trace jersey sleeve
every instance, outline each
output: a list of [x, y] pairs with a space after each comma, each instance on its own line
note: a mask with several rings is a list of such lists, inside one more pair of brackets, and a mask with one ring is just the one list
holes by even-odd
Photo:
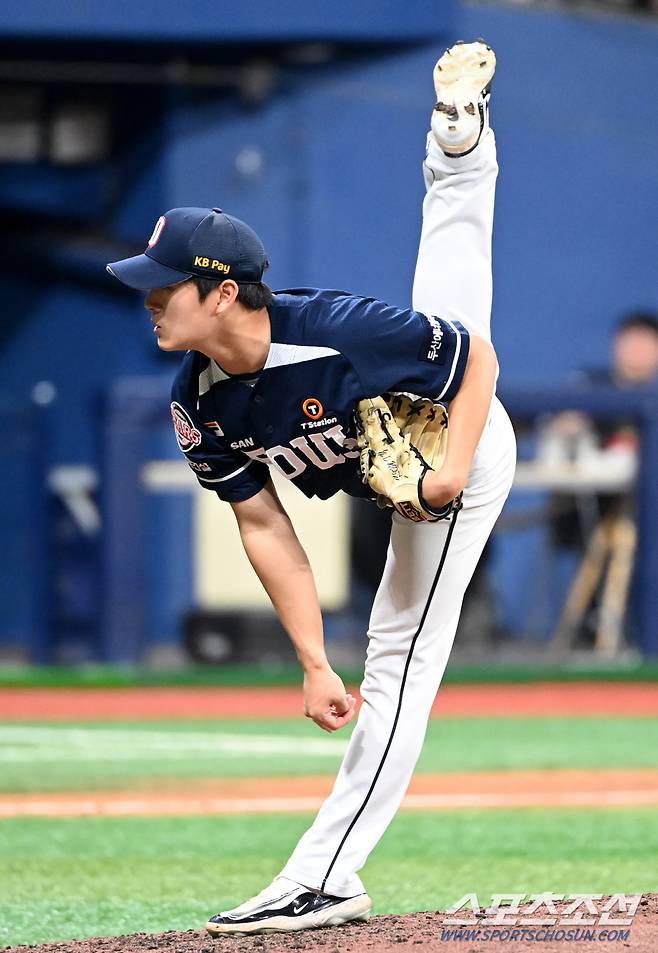
[[346, 297], [333, 306], [340, 311], [335, 316], [338, 347], [353, 366], [364, 390], [364, 396], [373, 396], [389, 390], [401, 390], [447, 402], [458, 392], [465, 371], [469, 350], [469, 333], [461, 323], [411, 310], [395, 308], [373, 299]]
[[171, 414], [178, 446], [201, 486], [206, 489], [215, 491], [221, 500], [233, 503], [249, 499], [265, 486], [269, 478], [269, 471], [267, 465], [251, 459], [245, 455], [226, 446], [225, 442], [201, 422], [194, 410], [184, 403], [175, 385], [172, 391]]

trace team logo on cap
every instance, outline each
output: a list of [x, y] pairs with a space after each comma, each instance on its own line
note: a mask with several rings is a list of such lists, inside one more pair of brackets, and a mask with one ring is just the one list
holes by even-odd
[[323, 406], [320, 400], [310, 396], [303, 401], [302, 406], [303, 413], [312, 420], [317, 420], [323, 416], [324, 412]]
[[178, 402], [175, 401], [170, 404], [172, 419], [179, 447], [183, 453], [187, 453], [200, 444], [202, 439], [200, 431], [196, 429], [192, 420], [188, 413]]
[[148, 247], [151, 248], [157, 243], [166, 224], [166, 218], [163, 214], [157, 221], [154, 228], [153, 232], [148, 242]]

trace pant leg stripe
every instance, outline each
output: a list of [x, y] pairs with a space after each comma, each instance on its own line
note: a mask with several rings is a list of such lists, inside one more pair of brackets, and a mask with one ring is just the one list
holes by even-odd
[[390, 735], [371, 785], [359, 809], [350, 823], [338, 847], [322, 881], [321, 890], [325, 889], [326, 883], [348, 837], [365, 809], [371, 796], [382, 770], [392, 743], [399, 719], [407, 676], [416, 643], [424, 625], [447, 555], [459, 511], [454, 511], [438, 567], [417, 629], [413, 637], [407, 656], [401, 682], [397, 707]]

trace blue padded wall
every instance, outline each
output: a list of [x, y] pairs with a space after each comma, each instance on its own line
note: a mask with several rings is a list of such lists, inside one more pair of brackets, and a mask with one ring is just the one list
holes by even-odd
[[[247, 110], [233, 91], [172, 88], [135, 97], [122, 121], [129, 132], [112, 157], [111, 188], [99, 188], [99, 207], [92, 202], [94, 174], [79, 182], [73, 218], [87, 219], [121, 253], [143, 246], [160, 212], [181, 204], [220, 205], [249, 221], [262, 235], [272, 261], [270, 280], [274, 288], [308, 284], [340, 287], [403, 304], [409, 302], [422, 195], [421, 163], [428, 115], [432, 105], [431, 68], [438, 50], [457, 36], [485, 35], [498, 51], [499, 64], [492, 107], [501, 167], [496, 218], [494, 328], [504, 382], [559, 382], [579, 366], [605, 363], [612, 324], [623, 310], [658, 306], [655, 209], [658, 204], [658, 97], [650, 95], [658, 54], [658, 26], [653, 22], [468, 3], [459, 9], [457, 29], [438, 40], [454, 14], [452, 3], [435, 12], [424, 3], [373, 5], [330, 4], [316, 34], [366, 42], [385, 38], [415, 42], [416, 46], [356, 47], [351, 58], [312, 67], [283, 66], [274, 95], [262, 105]], [[158, 354], [139, 297], [114, 287], [103, 275], [100, 252], [96, 264], [98, 286], [34, 269], [28, 277], [5, 271], [0, 277], [4, 309], [0, 331], [0, 381], [17, 405], [26, 405], [36, 380], [54, 381], [59, 395], [49, 414], [51, 463], [98, 462], [100, 400], [113, 379], [126, 374], [173, 374], [179, 358]], [[172, 17], [154, 19], [150, 4], [126, 7], [126, 16], [98, 14], [93, 23], [80, 5], [49, 6], [30, 0], [0, 16], [0, 36], [35, 37], [70, 28], [70, 38], [140, 36], [146, 47], [187, 23], [183, 39], [238, 41], [307, 35], [313, 6], [284, 4], [247, 24], [248, 5], [223, 18], [223, 4], [198, 7], [194, 21], [185, 6], [172, 7]], [[21, 186], [20, 169], [0, 169], [0, 207], [39, 209], [40, 194], [14, 199]], [[16, 478], [6, 491], [5, 506], [25, 497]], [[11, 612], [13, 633], [28, 601], [23, 593]], [[183, 573], [187, 553], [172, 549]], [[221, 63], [221, 41], [213, 61]]]

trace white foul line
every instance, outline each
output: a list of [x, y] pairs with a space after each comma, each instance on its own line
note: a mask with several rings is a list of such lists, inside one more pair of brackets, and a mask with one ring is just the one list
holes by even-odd
[[197, 754], [228, 754], [246, 757], [281, 754], [341, 758], [349, 743], [343, 739], [306, 738], [281, 735], [256, 735], [220, 732], [166, 731], [148, 731], [128, 728], [114, 729], [55, 728], [32, 726], [2, 726], [0, 730], [0, 763], [72, 761], [127, 761], [151, 759], [161, 760], [162, 756], [184, 758], [190, 758]]

